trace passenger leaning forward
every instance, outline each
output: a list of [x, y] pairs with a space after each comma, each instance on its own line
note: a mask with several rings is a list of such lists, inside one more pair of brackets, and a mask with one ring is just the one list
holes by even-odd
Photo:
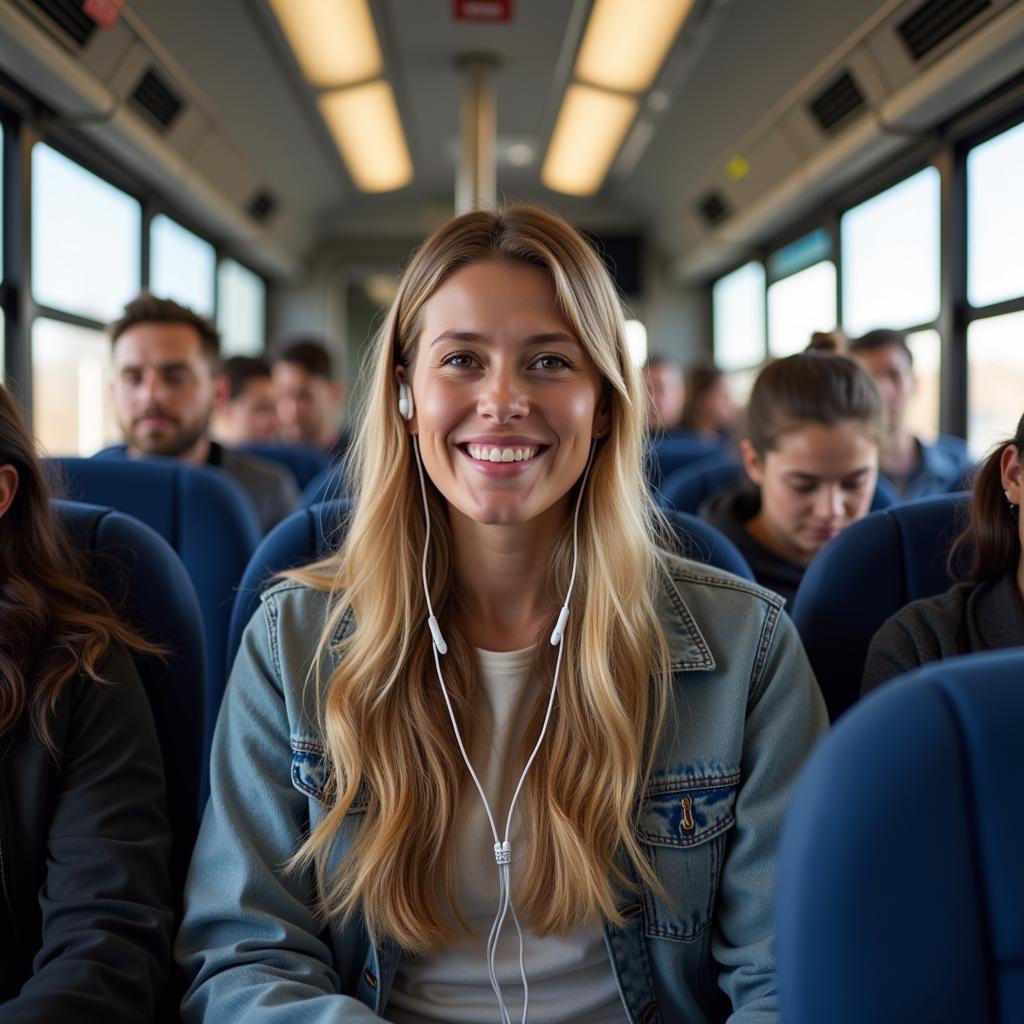
[[129, 652], [157, 652], [116, 618], [106, 601], [84, 581], [82, 566], [54, 516], [26, 422], [8, 391], [0, 387], [0, 829], [0, 1020], [14, 1022], [152, 1022], [167, 975], [172, 925], [168, 871], [170, 832], [166, 815], [162, 761], [153, 719]]
[[[531, 207], [462, 215], [439, 228], [412, 259], [375, 345], [353, 462], [358, 495], [341, 550], [268, 591], [246, 631], [218, 723], [211, 768], [212, 795], [195, 852], [177, 953], [192, 983], [183, 1006], [186, 1021], [498, 1022], [503, 1005], [518, 1021], [527, 984], [533, 1022], [777, 1020], [772, 898], [777, 838], [794, 778], [826, 724], [825, 710], [798, 638], [776, 595], [724, 573], [677, 558], [659, 547], [643, 469], [644, 404], [613, 283], [591, 245], [563, 220]], [[523, 931], [523, 982], [513, 911]]]
[[[808, 564], [823, 546], [853, 522], [867, 515], [877, 481], [880, 447], [884, 434], [884, 411], [881, 397], [869, 374], [853, 360], [829, 350], [816, 348], [772, 362], [761, 371], [752, 389], [740, 443], [743, 466], [754, 486], [742, 485], [714, 494], [701, 506], [700, 515], [724, 532], [740, 549], [760, 583], [782, 595], [790, 606]], [[816, 344], [834, 345], [826, 336]]]

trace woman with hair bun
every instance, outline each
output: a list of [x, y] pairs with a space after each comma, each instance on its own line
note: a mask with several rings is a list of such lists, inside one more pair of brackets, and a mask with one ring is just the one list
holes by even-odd
[[865, 369], [839, 352], [835, 335], [816, 335], [807, 351], [769, 363], [758, 375], [749, 399], [740, 446], [743, 466], [755, 489], [743, 485], [712, 495], [700, 508], [700, 515], [725, 533], [742, 551], [758, 581], [791, 602], [808, 563], [829, 540], [868, 512], [877, 480], [879, 452], [884, 430], [884, 411], [879, 391]]
[[940, 596], [913, 601], [891, 617], [873, 638], [865, 663], [862, 691], [867, 692], [883, 682], [926, 663], [952, 656], [1024, 645], [1024, 516], [1019, 512], [1024, 495], [1024, 416], [1020, 418], [1014, 436], [995, 447], [979, 470], [974, 481], [968, 525], [954, 543], [949, 560], [950, 571], [961, 555], [970, 556], [967, 578]]
[[12, 396], [0, 385], [0, 1020], [7, 1022], [150, 1022], [155, 1019], [169, 964], [172, 917], [168, 863], [170, 843], [160, 749], [148, 703], [129, 652], [160, 653], [121, 622], [103, 597], [85, 581], [84, 568], [55, 517], [28, 426]]
[[440, 227], [413, 256], [369, 356], [368, 398], [351, 455], [357, 495], [339, 551], [268, 590], [246, 631], [221, 709], [212, 755], [211, 794], [194, 856], [177, 954], [192, 984], [182, 1007], [186, 1022], [455, 1024], [662, 1021], [778, 1022], [772, 935], [775, 848], [791, 785], [827, 720], [806, 656], [777, 596], [730, 575], [674, 557], [659, 544], [659, 519], [644, 476], [645, 401], [613, 283], [589, 241], [560, 218], [531, 206], [465, 214]]

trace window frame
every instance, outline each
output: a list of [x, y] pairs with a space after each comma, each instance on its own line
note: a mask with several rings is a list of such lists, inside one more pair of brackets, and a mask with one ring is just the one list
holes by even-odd
[[31, 337], [37, 317], [104, 331], [107, 325], [95, 319], [35, 301], [32, 292], [31, 268], [32, 260], [32, 183], [31, 164], [33, 146], [40, 141], [141, 204], [139, 288], [148, 289], [151, 278], [150, 230], [153, 218], [162, 213], [214, 247], [212, 319], [216, 322], [219, 308], [218, 268], [223, 260], [231, 259], [259, 277], [264, 283], [264, 324], [269, 323], [272, 280], [215, 233], [204, 230], [185, 211], [146, 186], [71, 127], [53, 123], [46, 108], [29, 93], [0, 73], [0, 122], [4, 130], [2, 202], [3, 206], [2, 237], [4, 274], [0, 282], [0, 306], [4, 314], [4, 377], [31, 421], [33, 382]]
[[967, 330], [971, 323], [991, 317], [1024, 310], [1024, 294], [982, 307], [971, 307], [967, 295], [967, 155], [971, 149], [1024, 122], [1024, 72], [967, 107], [937, 129], [909, 145], [906, 150], [851, 185], [837, 191], [782, 230], [766, 237], [705, 282], [708, 304], [714, 282], [753, 259], [765, 265], [765, 335], [767, 343], [767, 289], [774, 281], [768, 273], [770, 255], [817, 228], [825, 228], [832, 240], [832, 260], [836, 267], [836, 305], [839, 324], [844, 318], [843, 274], [840, 223], [843, 214], [931, 165], [937, 168], [940, 178], [939, 228], [940, 250], [939, 313], [933, 321], [901, 327], [907, 334], [930, 329], [939, 333], [941, 349], [939, 430], [967, 437], [968, 415], [968, 393]]

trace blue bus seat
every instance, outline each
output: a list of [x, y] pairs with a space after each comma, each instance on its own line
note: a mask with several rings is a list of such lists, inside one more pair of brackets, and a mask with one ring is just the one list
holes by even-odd
[[[233, 661], [245, 627], [258, 605], [260, 592], [276, 573], [321, 559], [337, 549], [343, 534], [345, 518], [352, 506], [349, 500], [338, 499], [316, 504], [295, 513], [276, 526], [263, 541], [253, 556], [239, 586], [232, 615], [229, 638], [229, 659]], [[730, 540], [709, 524], [692, 516], [669, 512], [667, 517], [676, 535], [676, 550], [686, 557], [724, 569], [752, 582], [754, 577], [744, 558]]]
[[[660, 500], [664, 507], [695, 514], [706, 499], [718, 491], [740, 484], [745, 478], [740, 460], [733, 454], [721, 456], [712, 455], [696, 461], [677, 470], [666, 479], [661, 489]], [[872, 511], [888, 507], [899, 501], [899, 496], [892, 484], [880, 476], [877, 482], [870, 507]]]
[[1024, 710], [1024, 649], [975, 654], [933, 663], [881, 687], [850, 712], [823, 741], [805, 767], [791, 799], [780, 846], [776, 906], [777, 975], [782, 1019], [789, 1024], [894, 1024], [913, 1021], [1010, 1023], [1024, 1020], [1024, 818], [1018, 811], [1023, 777], [1019, 749]]
[[169, 816], [173, 834], [172, 877], [176, 899], [180, 898], [205, 797], [207, 762], [205, 710], [206, 670], [202, 619], [196, 594], [182, 562], [163, 538], [138, 520], [108, 508], [54, 499], [53, 506], [76, 548], [87, 553], [88, 579], [144, 638], [161, 645], [169, 652], [165, 658], [136, 655], [135, 662], [152, 709], [161, 747], [167, 786]]
[[346, 497], [345, 483], [345, 473], [343, 464], [334, 464], [323, 471], [313, 478], [304, 489], [301, 501], [302, 508], [307, 508], [319, 503], [341, 499]]
[[949, 549], [967, 515], [970, 494], [928, 496], [882, 509], [849, 526], [812, 560], [798, 588], [791, 614], [801, 636], [833, 720], [857, 700], [868, 646], [874, 634], [889, 617], [910, 601], [943, 593], [954, 581], [945, 568]]
[[660, 491], [668, 477], [683, 467], [711, 456], [723, 456], [728, 452], [723, 442], [683, 433], [670, 433], [650, 437], [647, 458], [648, 475], [653, 491]]
[[45, 460], [60, 472], [55, 490], [73, 499], [109, 506], [141, 520], [163, 537], [179, 555], [195, 587], [205, 626], [207, 675], [205, 716], [208, 730], [212, 731], [227, 675], [226, 646], [235, 590], [261, 537], [260, 525], [248, 496], [228, 474], [214, 468], [190, 465], [173, 459], [117, 460], [61, 458]]
[[241, 445], [233, 446], [235, 450], [271, 461], [290, 470], [294, 477], [300, 491], [329, 466], [329, 458], [326, 454], [308, 446], [283, 444], [262, 444], [250, 443]]

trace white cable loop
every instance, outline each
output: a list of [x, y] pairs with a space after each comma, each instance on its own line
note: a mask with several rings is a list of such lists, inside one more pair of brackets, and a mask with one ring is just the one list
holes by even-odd
[[430, 517], [418, 437], [413, 435], [413, 446], [424, 511], [425, 533], [421, 570], [422, 583], [428, 611], [428, 626], [432, 639], [433, 660], [447, 710], [461, 755], [481, 800], [493, 836], [495, 857], [499, 876], [499, 907], [488, 938], [486, 950], [489, 979], [499, 1005], [502, 1024], [512, 1024], [497, 976], [496, 961], [498, 946], [506, 917], [511, 913], [518, 937], [518, 959], [524, 996], [521, 1024], [527, 1023], [529, 991], [525, 968], [523, 935], [520, 923], [511, 902], [511, 847], [510, 836], [513, 814], [527, 775], [539, 752], [551, 720], [564, 648], [561, 642], [569, 612], [569, 603], [577, 574], [578, 552], [578, 523], [583, 494], [592, 464], [596, 446], [592, 444], [577, 498], [573, 521], [573, 555], [570, 579], [564, 602], [549, 642], [558, 648], [551, 689], [540, 733], [520, 776], [510, 803], [505, 825], [505, 839], [500, 841], [492, 810], [481, 783], [471, 763], [460, 732], [440, 664], [440, 657], [448, 650], [433, 609], [427, 577], [427, 562], [431, 532]]

